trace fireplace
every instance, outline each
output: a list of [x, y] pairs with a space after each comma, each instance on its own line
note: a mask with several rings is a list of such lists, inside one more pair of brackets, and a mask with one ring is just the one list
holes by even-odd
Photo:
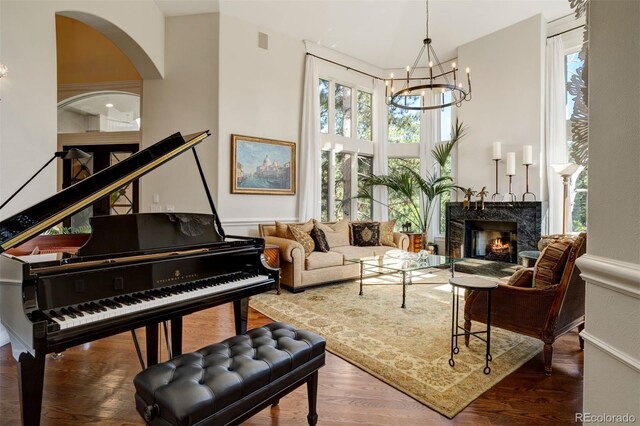
[[540, 202], [486, 202], [484, 210], [472, 207], [468, 209], [464, 208], [460, 202], [449, 202], [447, 206], [446, 215], [446, 255], [459, 258], [463, 257], [517, 263], [519, 251], [537, 250], [537, 245], [541, 235], [541, 214], [542, 206]]
[[504, 221], [481, 221], [469, 220], [465, 222], [465, 235], [467, 240], [464, 245], [465, 249], [464, 257], [506, 262], [517, 263], [517, 223]]

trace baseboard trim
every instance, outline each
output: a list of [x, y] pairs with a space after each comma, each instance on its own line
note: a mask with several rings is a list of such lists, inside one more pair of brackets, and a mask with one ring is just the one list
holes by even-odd
[[609, 356], [626, 365], [640, 374], [640, 360], [628, 354], [617, 349], [587, 332], [585, 329], [579, 334], [584, 340], [600, 350]]
[[581, 277], [589, 284], [593, 284], [640, 300], [640, 265], [616, 260], [603, 257], [587, 254], [577, 259], [576, 263], [581, 272]]

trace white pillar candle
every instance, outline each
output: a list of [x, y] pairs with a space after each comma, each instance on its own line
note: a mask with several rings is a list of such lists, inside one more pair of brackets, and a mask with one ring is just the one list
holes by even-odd
[[523, 148], [523, 165], [529, 165], [533, 164], [533, 160], [532, 145], [525, 145]]
[[493, 154], [492, 159], [497, 160], [498, 160], [502, 159], [501, 152], [501, 142], [493, 142]]
[[514, 152], [508, 152], [507, 155], [507, 163], [506, 174], [509, 175], [515, 175], [516, 165], [516, 153]]

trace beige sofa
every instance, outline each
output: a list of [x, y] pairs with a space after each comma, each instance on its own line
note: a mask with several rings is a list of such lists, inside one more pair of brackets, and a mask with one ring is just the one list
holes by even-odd
[[[390, 250], [397, 249], [408, 250], [409, 238], [403, 233], [393, 232], [393, 240], [395, 247], [385, 245], [361, 247], [349, 245], [331, 246], [329, 252], [314, 251], [306, 257], [303, 245], [292, 239], [276, 237], [276, 224], [259, 224], [259, 235], [264, 238], [266, 243], [280, 246], [281, 284], [294, 292], [302, 291], [307, 287], [326, 283], [351, 279], [359, 276], [359, 264], [346, 261], [346, 259], [359, 258], [383, 254]], [[327, 223], [323, 225], [331, 225], [334, 223]]]

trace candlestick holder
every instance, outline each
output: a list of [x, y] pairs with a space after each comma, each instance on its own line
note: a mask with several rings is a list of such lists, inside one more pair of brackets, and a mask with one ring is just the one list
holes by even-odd
[[512, 191], [512, 179], [514, 175], [507, 175], [509, 179], [509, 192], [507, 195], [512, 203], [515, 202], [516, 202], [516, 196]]
[[491, 200], [494, 201], [502, 201], [503, 197], [503, 194], [499, 193], [498, 190], [498, 176], [499, 176], [498, 172], [498, 168], [499, 168], [498, 164], [501, 159], [497, 158], [492, 160], [495, 161], [495, 182], [496, 192], [492, 194]]
[[524, 164], [525, 168], [525, 183], [526, 181], [525, 187], [525, 191], [522, 196], [522, 201], [524, 202], [526, 198], [527, 195], [531, 195], [533, 197], [533, 201], [536, 201], [536, 197], [535, 194], [529, 191], [529, 172], [528, 172], [530, 164]]

